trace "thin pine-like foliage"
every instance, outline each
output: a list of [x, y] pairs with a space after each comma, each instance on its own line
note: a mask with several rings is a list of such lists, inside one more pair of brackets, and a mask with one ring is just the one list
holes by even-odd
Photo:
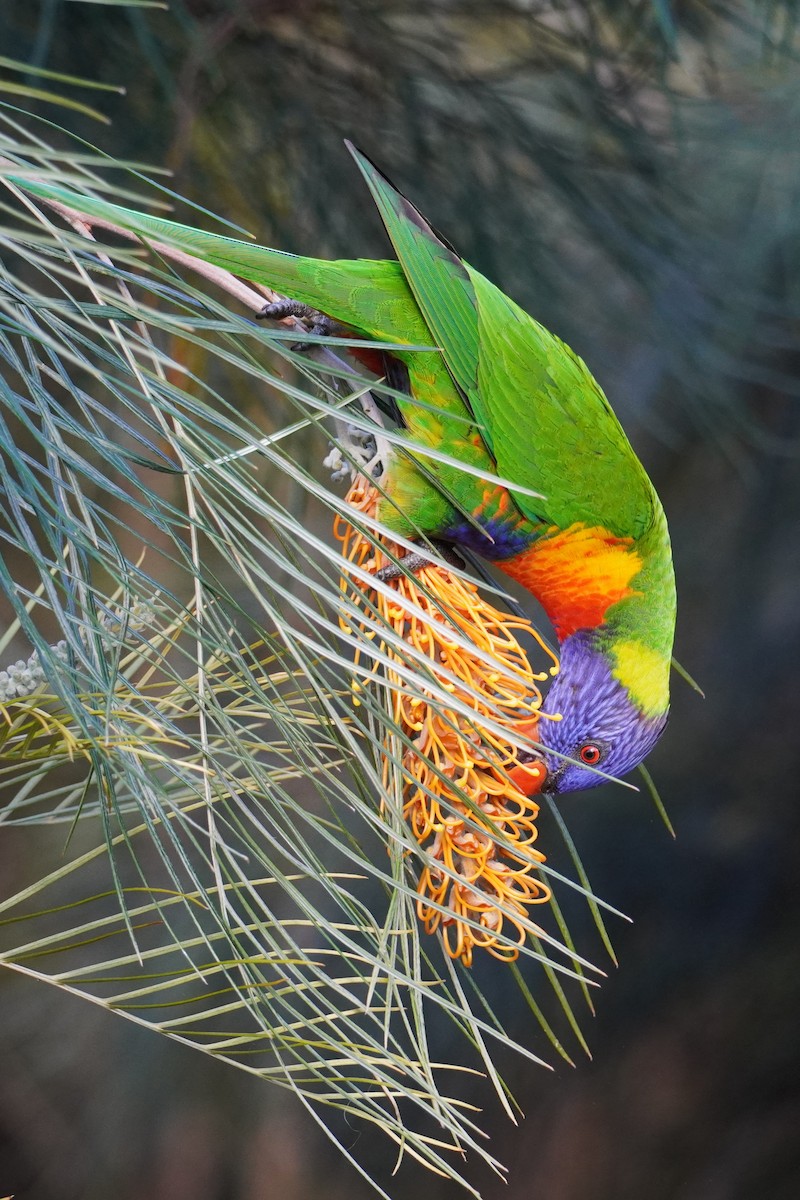
[[[463, 1101], [462, 1072], [481, 1071], [510, 1116], [515, 1111], [497, 1064], [515, 1052], [535, 1064], [573, 1056], [612, 942], [562, 815], [551, 806], [537, 818], [541, 904], [513, 963], [491, 961], [478, 946], [471, 969], [444, 951], [436, 887], [460, 886], [433, 839], [417, 836], [442, 798], [441, 758], [416, 771], [413, 795], [404, 765], [418, 749], [396, 702], [397, 671], [412, 698], [423, 696], [436, 730], [470, 720], [476, 697], [443, 695], [442, 679], [381, 615], [364, 578], [341, 586], [342, 555], [331, 529], [354, 520], [340, 483], [321, 466], [333, 440], [345, 465], [360, 466], [351, 429], [367, 440], [376, 432], [360, 406], [370, 387], [320, 338], [313, 354], [295, 352], [296, 333], [255, 324], [250, 309], [174, 260], [72, 223], [3, 185], [0, 195], [0, 571], [8, 621], [0, 639], [0, 833], [26, 839], [29, 861], [0, 899], [0, 963], [32, 986], [47, 984], [292, 1091], [322, 1123], [374, 1124], [405, 1154], [470, 1188], [463, 1152], [501, 1170], [482, 1137], [483, 1117]], [[625, 326], [658, 348], [678, 400], [710, 435], [764, 436], [731, 387], [733, 367], [764, 387], [785, 388], [787, 379], [761, 355], [796, 345], [784, 316], [797, 310], [791, 271], [778, 294], [797, 210], [789, 75], [798, 53], [793, 5], [594, 3], [583, 7], [461, 4], [343, 6], [340, 22], [322, 22], [291, 51], [304, 86], [285, 88], [280, 35], [269, 41], [262, 102], [228, 100], [196, 114], [200, 169], [220, 171], [217, 207], [236, 214], [256, 194], [268, 241], [314, 251], [353, 224], [308, 185], [289, 203], [280, 182], [305, 177], [286, 150], [288, 119], [319, 179], [346, 195], [356, 184], [314, 106], [323, 104], [366, 146], [376, 116], [352, 81], [375, 85], [395, 162], [408, 175], [419, 160], [445, 208], [438, 218], [476, 262], [523, 298], [533, 279], [545, 318], [559, 289], [574, 301], [558, 329]], [[140, 164], [110, 160], [25, 110], [34, 103], [60, 104], [62, 118], [95, 120], [103, 105], [68, 78], [0, 60], [0, 175], [32, 173], [135, 206], [169, 205], [172, 193], [149, 187]], [[489, 1001], [488, 973], [502, 973], [534, 1017], [522, 1045]], [[773, 107], [768, 124], [735, 121], [737, 82], [757, 66]], [[445, 777], [445, 805], [463, 843], [488, 834], [474, 803]], [[504, 244], [469, 245], [480, 196], [514, 231]], [[582, 287], [587, 255], [610, 265], [608, 318]], [[231, 129], [247, 131], [265, 175], [243, 176]], [[248, 66], [249, 5], [226, 61]], [[128, 4], [131, 31], [149, 45], [146, 5]], [[385, 547], [379, 523], [358, 518], [359, 535]], [[513, 905], [497, 945], [518, 948]], [[480, 933], [479, 908], [467, 905], [464, 927]], [[472, 654], [463, 630], [453, 629], [453, 645]], [[550, 665], [529, 645], [534, 671]]]
[[[319, 358], [296, 352], [291, 331], [269, 330], [230, 309], [230, 299], [138, 245], [102, 246], [90, 229], [34, 205], [9, 183], [3, 190], [0, 236], [0, 482], [5, 500], [0, 531], [0, 572], [10, 619], [0, 644], [0, 775], [5, 793], [0, 822], [39, 837], [49, 865], [1, 900], [2, 966], [29, 980], [49, 984], [294, 1092], [323, 1123], [327, 1107], [377, 1126], [406, 1155], [466, 1185], [461, 1156], [469, 1152], [502, 1171], [485, 1143], [477, 1114], [459, 1098], [459, 1072], [482, 1071], [510, 1116], [514, 1111], [494, 1061], [501, 1047], [539, 1064], [584, 1043], [580, 1017], [602, 972], [577, 949], [557, 897], [561, 890], [588, 903], [605, 938], [599, 907], [584, 877], [569, 881], [536, 857], [548, 910], [526, 925], [511, 900], [500, 897], [498, 912], [516, 925], [496, 937], [521, 960], [507, 971], [537, 1018], [530, 1044], [516, 1042], [483, 996], [479, 976], [451, 958], [417, 920], [419, 877], [442, 864], [407, 821], [409, 731], [397, 717], [392, 673], [402, 656], [404, 685], [452, 722], [452, 692], [387, 621], [379, 638], [346, 636], [363, 622], [363, 602], [340, 584], [343, 562], [332, 524], [354, 519], [343, 490], [319, 465], [332, 440], [355, 468], [352, 436], [338, 441], [343, 415], [369, 434], [359, 403], [369, 386], [322, 345]], [[49, 127], [0, 108], [0, 153], [5, 175], [27, 170], [139, 203], [137, 174], [112, 175], [82, 144], [55, 151]], [[435, 1047], [444, 1020], [464, 1039], [459, 1058], [444, 1062]], [[456, 786], [453, 800], [468, 837], [477, 820]], [[448, 644], [475, 653], [465, 629], [453, 623]], [[380, 544], [385, 532], [374, 517], [362, 520], [362, 535]], [[434, 897], [425, 924], [435, 931], [447, 907]], [[469, 687], [458, 702], [464, 719], [472, 712]], [[464, 925], [480, 931], [480, 914], [468, 909]], [[500, 849], [508, 838], [502, 823], [493, 832]]]

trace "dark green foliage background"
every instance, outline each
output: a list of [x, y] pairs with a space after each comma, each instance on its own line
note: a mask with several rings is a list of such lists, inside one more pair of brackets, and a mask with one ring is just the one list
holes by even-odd
[[[348, 135], [376, 159], [464, 255], [581, 352], [604, 385], [661, 492], [672, 524], [680, 594], [677, 655], [707, 691], [704, 703], [676, 679], [671, 727], [650, 763], [679, 834], [673, 846], [646, 800], [616, 789], [573, 799], [566, 812], [598, 893], [636, 918], [614, 932], [622, 967], [604, 985], [590, 1037], [595, 1060], [547, 1074], [518, 1061], [504, 1064], [526, 1118], [516, 1129], [497, 1114], [492, 1151], [511, 1167], [510, 1185], [475, 1179], [490, 1200], [791, 1200], [800, 1194], [800, 970], [796, 931], [800, 908], [800, 501], [798, 377], [800, 358], [800, 40], [792, 4], [602, 2], [545, 5], [523, 0], [344, 0], [173, 0], [168, 13], [47, 0], [4, 0], [0, 17], [2, 54], [127, 86], [128, 95], [105, 102], [112, 126], [80, 125], [80, 132], [110, 154], [170, 165], [177, 189], [285, 249], [333, 256], [382, 255], [386, 248], [368, 197], [341, 144]], [[0, 1190], [31, 1200], [304, 1200], [367, 1197], [365, 1186], [287, 1096], [61, 997], [12, 982], [0, 990]], [[393, 1197], [452, 1197], [456, 1190], [406, 1164], [392, 1181], [386, 1144], [343, 1123], [340, 1131], [359, 1151]], [[496, 963], [481, 979], [498, 1006], [522, 1003]], [[10, 836], [0, 847], [2, 871], [13, 873], [17, 842]]]

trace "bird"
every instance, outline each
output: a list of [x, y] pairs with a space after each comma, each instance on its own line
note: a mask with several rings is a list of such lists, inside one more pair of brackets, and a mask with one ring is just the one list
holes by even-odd
[[602, 390], [581, 358], [460, 256], [366, 155], [346, 142], [382, 218], [396, 258], [327, 260], [297, 255], [193, 228], [40, 181], [18, 178], [14, 181], [30, 194], [63, 203], [148, 239], [161, 241], [291, 298], [265, 307], [263, 316], [321, 314], [329, 328], [377, 344], [353, 353], [392, 384], [391, 403], [405, 441], [391, 453], [381, 483], [380, 520], [398, 535], [479, 554], [533, 594], [545, 610], [559, 643], [560, 667], [546, 697], [548, 714], [561, 718], [538, 723], [537, 743], [547, 775], [541, 792], [557, 795], [584, 790], [628, 773], [648, 755], [664, 731], [669, 711], [669, 680], [676, 612], [676, 589], [668, 525], [661, 501]]

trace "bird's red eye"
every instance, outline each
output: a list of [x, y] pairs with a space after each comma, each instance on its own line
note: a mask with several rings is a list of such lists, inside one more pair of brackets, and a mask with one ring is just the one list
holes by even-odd
[[580, 760], [587, 765], [594, 766], [602, 759], [602, 750], [596, 745], [591, 743], [587, 743], [580, 748], [579, 755]]

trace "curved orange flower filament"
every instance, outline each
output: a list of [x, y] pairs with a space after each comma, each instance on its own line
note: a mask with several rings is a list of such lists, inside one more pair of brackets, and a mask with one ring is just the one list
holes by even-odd
[[[471, 966], [475, 946], [509, 962], [516, 959], [530, 927], [529, 907], [548, 902], [552, 893], [535, 873], [546, 857], [535, 846], [539, 806], [534, 798], [545, 778], [545, 768], [532, 752], [521, 759], [517, 747], [496, 731], [505, 727], [518, 738], [535, 740], [542, 697], [539, 685], [548, 675], [533, 671], [517, 634], [530, 635], [558, 665], [529, 622], [492, 607], [474, 586], [444, 566], [425, 565], [414, 575], [392, 579], [390, 596], [343, 572], [342, 589], [352, 607], [365, 614], [359, 633], [376, 641], [389, 666], [384, 668], [392, 696], [394, 720], [413, 744], [403, 752], [404, 817], [426, 857], [418, 882], [417, 914], [430, 934], [440, 929], [447, 953]], [[392, 560], [342, 516], [333, 529], [348, 562], [372, 574]], [[379, 493], [368, 480], [357, 476], [346, 499], [355, 512], [374, 518]], [[438, 686], [439, 701], [434, 705], [424, 686], [409, 687], [408, 672], [393, 668], [418, 663], [421, 656]], [[374, 632], [376, 609], [383, 624], [418, 653], [405, 659], [397, 645]], [[387, 540], [377, 539], [397, 559], [405, 552]], [[463, 708], [441, 703], [442, 692], [452, 696]], [[351, 633], [353, 618], [342, 616], [342, 628]], [[384, 758], [384, 778], [388, 781], [391, 763]]]

